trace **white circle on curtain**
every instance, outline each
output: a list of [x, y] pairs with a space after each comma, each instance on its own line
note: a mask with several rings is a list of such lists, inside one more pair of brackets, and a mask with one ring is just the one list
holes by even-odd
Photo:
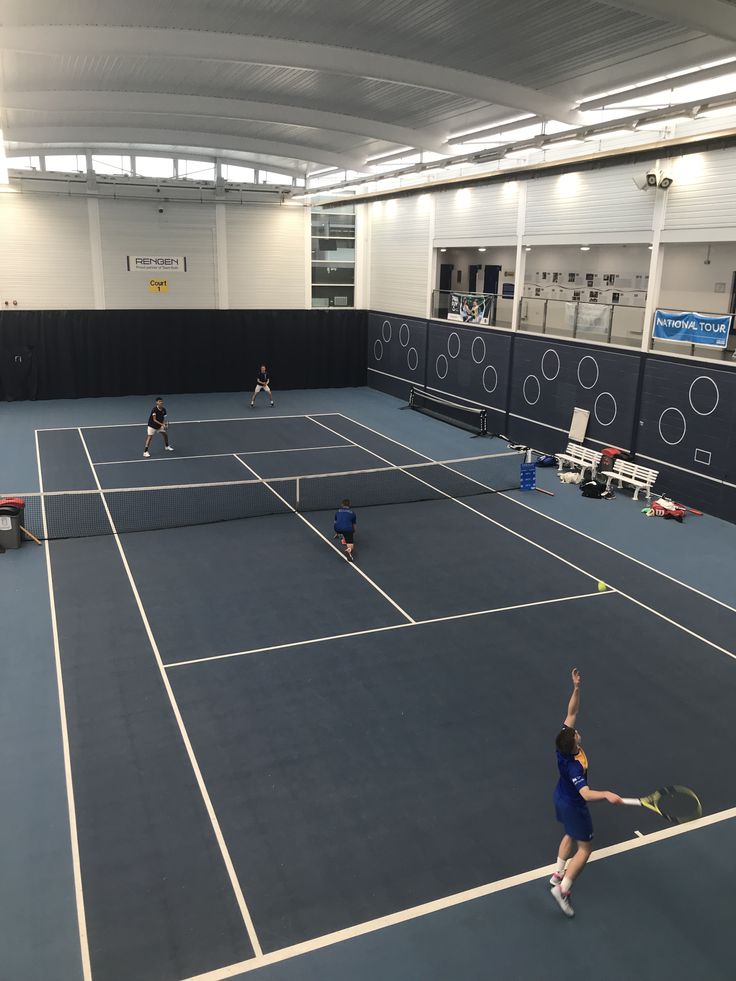
[[392, 326], [389, 320], [385, 320], [382, 325], [381, 331], [383, 339], [385, 343], [389, 343], [391, 339], [392, 335]]
[[598, 381], [599, 377], [599, 367], [595, 359], [591, 356], [584, 356], [580, 361], [577, 368], [577, 375], [580, 386], [587, 390], [594, 388]]
[[[538, 402], [541, 395], [541, 386], [538, 378], [534, 375], [528, 375], [525, 379], [523, 385], [523, 396], [528, 405], [534, 405]], [[533, 392], [536, 387], [536, 395], [534, 398], [530, 398], [529, 392]]]
[[417, 369], [419, 361], [419, 357], [417, 349], [414, 347], [410, 347], [407, 353], [407, 364], [411, 372]]
[[613, 395], [608, 392], [603, 392], [597, 396], [594, 405], [594, 416], [600, 425], [605, 427], [611, 425], [615, 420], [617, 413], [617, 404]]
[[[461, 341], [459, 335], [454, 331], [448, 336], [447, 347], [447, 351], [450, 358], [455, 359], [458, 357], [461, 347]], [[456, 342], [456, 346], [453, 342], [453, 338]]]
[[[484, 368], [482, 378], [482, 382], [485, 392], [492, 393], [496, 390], [498, 383], [498, 375], [493, 365], [489, 365]], [[492, 373], [492, 384], [489, 385], [489, 379], [487, 376], [489, 372]]]
[[[686, 433], [686, 421], [682, 412], [678, 409], [674, 407], [669, 407], [661, 413], [658, 424], [658, 428], [661, 439], [667, 444], [671, 446], [677, 445], [682, 442]], [[663, 429], [667, 430], [666, 436]]]
[[401, 323], [399, 331], [399, 340], [402, 347], [407, 347], [409, 343], [410, 337], [410, 331], [408, 325], [405, 323]]
[[[544, 352], [541, 361], [541, 371], [544, 378], [550, 382], [556, 379], [560, 370], [560, 361], [558, 353], [553, 349], [549, 349]], [[549, 355], [549, 361], [546, 365], [546, 363]]]
[[[473, 341], [471, 347], [471, 353], [474, 363], [480, 364], [485, 360], [486, 354], [486, 346], [485, 341], [481, 336], [476, 336]], [[480, 352], [480, 356], [477, 356], [477, 352]]]
[[436, 373], [439, 379], [443, 379], [448, 375], [449, 364], [445, 355], [442, 354], [437, 357], [436, 364]]
[[383, 356], [383, 345], [380, 339], [376, 339], [374, 343], [374, 356], [376, 361], [380, 361]]
[[[698, 376], [691, 384], [688, 397], [691, 408], [699, 415], [703, 416], [707, 416], [713, 413], [719, 404], [720, 394], [717, 384], [710, 376]], [[696, 400], [700, 406], [699, 408], [695, 405]], [[698, 386], [697, 390], [694, 389]]]

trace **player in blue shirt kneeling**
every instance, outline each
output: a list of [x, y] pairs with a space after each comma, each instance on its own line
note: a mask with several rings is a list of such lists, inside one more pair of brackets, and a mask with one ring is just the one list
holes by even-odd
[[563, 825], [565, 833], [558, 849], [557, 867], [550, 880], [552, 895], [566, 916], [571, 917], [575, 914], [569, 899], [573, 882], [582, 871], [592, 851], [593, 826], [587, 804], [592, 801], [605, 800], [612, 804], [622, 804], [621, 796], [609, 791], [596, 791], [589, 788], [587, 779], [588, 767], [587, 757], [581, 746], [581, 737], [575, 725], [579, 708], [581, 676], [577, 668], [572, 669], [573, 690], [562, 729], [556, 737], [557, 763], [560, 776], [554, 794], [554, 800], [557, 819]]
[[349, 561], [354, 561], [354, 535], [357, 518], [355, 513], [351, 508], [349, 499], [344, 499], [341, 506], [335, 514], [334, 526], [335, 538], [339, 538], [346, 547], [346, 553]]

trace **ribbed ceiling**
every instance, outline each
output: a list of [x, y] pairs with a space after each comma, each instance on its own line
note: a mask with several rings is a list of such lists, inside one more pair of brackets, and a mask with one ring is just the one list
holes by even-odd
[[[571, 122], [576, 100], [625, 79], [646, 77], [646, 62], [669, 59], [670, 71], [689, 66], [711, 49], [717, 57], [725, 43], [693, 28], [593, 0], [374, 0], [369, 4], [352, 0], [143, 0], [5, 0], [0, 41], [3, 75], [5, 140], [43, 143], [46, 130], [58, 141], [61, 127], [69, 128], [69, 143], [77, 142], [76, 134], [119, 125], [122, 143], [127, 134], [157, 124], [164, 130], [191, 133], [192, 145], [228, 148], [227, 136], [285, 144], [294, 166], [325, 165], [316, 150], [345, 155], [345, 165], [353, 167], [368, 154], [410, 146], [437, 151], [453, 131], [485, 125], [500, 117], [530, 112]], [[188, 96], [240, 101], [249, 106], [189, 111]], [[119, 105], [119, 93], [149, 93], [150, 108], [138, 101], [126, 111]], [[93, 105], [79, 112], [77, 92], [99, 93]], [[182, 98], [157, 114], [156, 97], [161, 95]], [[252, 102], [280, 107], [270, 120], [266, 111], [252, 112]], [[56, 93], [53, 105], [46, 105], [45, 92]], [[346, 116], [358, 122], [344, 126]]]

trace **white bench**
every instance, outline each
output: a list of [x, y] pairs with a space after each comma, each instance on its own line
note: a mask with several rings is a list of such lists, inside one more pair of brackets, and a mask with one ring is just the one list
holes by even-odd
[[601, 453], [576, 443], [568, 443], [565, 453], [556, 454], [558, 462], [558, 471], [562, 471], [565, 464], [578, 469], [582, 471], [587, 468], [591, 468], [594, 476], [600, 463], [602, 455]]
[[627, 461], [615, 460], [613, 470], [603, 472], [602, 476], [607, 477], [607, 490], [611, 489], [612, 482], [616, 479], [619, 490], [623, 488], [624, 483], [633, 487], [634, 491], [633, 499], [638, 500], [639, 490], [645, 490], [647, 500], [651, 499], [652, 488], [660, 472]]

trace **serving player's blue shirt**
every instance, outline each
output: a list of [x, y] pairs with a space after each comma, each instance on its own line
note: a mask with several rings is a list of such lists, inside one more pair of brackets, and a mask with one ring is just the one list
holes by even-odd
[[352, 532], [357, 521], [356, 514], [350, 508], [340, 507], [335, 515], [334, 530], [339, 533]]
[[580, 789], [588, 784], [587, 777], [588, 761], [585, 753], [581, 748], [576, 755], [564, 754], [557, 750], [557, 763], [560, 776], [555, 791], [555, 796], [559, 801], [579, 806], [586, 806], [586, 802], [580, 794]]

